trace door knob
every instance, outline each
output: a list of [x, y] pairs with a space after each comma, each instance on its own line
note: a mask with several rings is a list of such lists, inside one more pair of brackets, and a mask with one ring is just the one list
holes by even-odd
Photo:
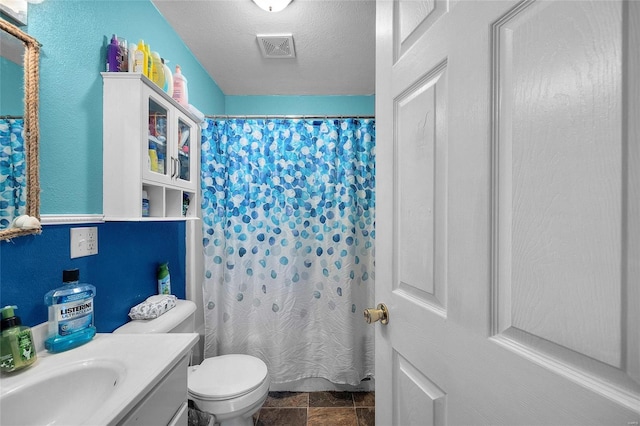
[[370, 308], [364, 310], [364, 315], [365, 321], [369, 324], [373, 323], [379, 320], [383, 324], [387, 324], [389, 321], [389, 313], [387, 308], [385, 304], [379, 303], [376, 309]]

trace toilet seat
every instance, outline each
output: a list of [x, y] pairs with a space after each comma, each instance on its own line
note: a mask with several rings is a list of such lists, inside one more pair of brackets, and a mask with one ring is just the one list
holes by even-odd
[[268, 376], [267, 366], [263, 361], [253, 356], [237, 354], [219, 356], [205, 359], [200, 365], [189, 368], [188, 373], [188, 390], [189, 394], [199, 400], [206, 401], [222, 401], [243, 396], [257, 389], [264, 383]]

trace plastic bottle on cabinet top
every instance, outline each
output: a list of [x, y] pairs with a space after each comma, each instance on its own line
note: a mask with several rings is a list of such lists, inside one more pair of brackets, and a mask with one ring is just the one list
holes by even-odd
[[129, 57], [128, 50], [128, 45], [127, 40], [121, 37], [117, 37], [119, 46], [118, 53], [118, 72], [128, 72], [129, 68], [128, 61]]
[[147, 67], [146, 69], [147, 60], [146, 51], [144, 41], [140, 39], [137, 46], [134, 57], [135, 57], [133, 72], [141, 73], [147, 77]]
[[118, 61], [119, 55], [119, 47], [118, 40], [115, 34], [113, 34], [110, 43], [107, 47], [106, 64], [106, 72], [119, 72], [119, 65]]
[[188, 91], [187, 80], [181, 72], [181, 67], [178, 65], [176, 65], [176, 70], [173, 76], [173, 98], [179, 103], [184, 106], [188, 106]]
[[158, 52], [151, 52], [153, 66], [152, 67], [152, 74], [151, 79], [158, 87], [162, 88], [164, 85], [165, 79], [163, 66]]
[[165, 83], [163, 89], [168, 95], [172, 97], [173, 95], [173, 77], [170, 69], [165, 62], [169, 62], [162, 58], [161, 58], [164, 74], [165, 79]]
[[129, 43], [128, 48], [128, 72], [134, 72], [135, 57], [135, 53], [137, 49], [135, 44], [133, 43]]
[[145, 51], [147, 60], [147, 64], [146, 66], [147, 71], [146, 76], [150, 79], [152, 78], [153, 66], [153, 61], [151, 55], [151, 51], [150, 46], [149, 44], [145, 44]]

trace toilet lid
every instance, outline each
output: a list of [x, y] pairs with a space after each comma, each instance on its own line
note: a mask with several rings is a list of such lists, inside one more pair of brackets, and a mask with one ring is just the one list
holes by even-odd
[[258, 358], [248, 355], [235, 354], [231, 355], [224, 355], [205, 359], [199, 366], [188, 368], [188, 387], [189, 393], [198, 398], [205, 400], [219, 400], [228, 399], [248, 393], [259, 387], [267, 377], [268, 372], [266, 364]]

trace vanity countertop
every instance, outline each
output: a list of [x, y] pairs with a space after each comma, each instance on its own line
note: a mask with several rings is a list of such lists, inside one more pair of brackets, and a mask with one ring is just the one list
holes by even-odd
[[[37, 353], [38, 359], [31, 367], [21, 371], [2, 375], [0, 389], [0, 408], [2, 412], [2, 424], [11, 424], [8, 414], [10, 406], [21, 405], [20, 409], [42, 411], [44, 425], [63, 417], [63, 424], [106, 425], [116, 424], [134, 408], [192, 348], [198, 340], [198, 334], [193, 333], [173, 334], [120, 334], [98, 333], [93, 340], [77, 348], [59, 353], [50, 353], [41, 348]], [[98, 379], [110, 382], [102, 387], [102, 396], [94, 409], [74, 417], [73, 413], [81, 410], [83, 402], [87, 406], [82, 395], [98, 392]], [[50, 401], [55, 394], [57, 384], [64, 388], [59, 389], [60, 394], [68, 393], [76, 402], [63, 400], [64, 408], [59, 402], [54, 407]], [[26, 404], [17, 395], [28, 387]], [[75, 397], [71, 395], [70, 387], [76, 391]], [[105, 379], [104, 370], [112, 375]]]

